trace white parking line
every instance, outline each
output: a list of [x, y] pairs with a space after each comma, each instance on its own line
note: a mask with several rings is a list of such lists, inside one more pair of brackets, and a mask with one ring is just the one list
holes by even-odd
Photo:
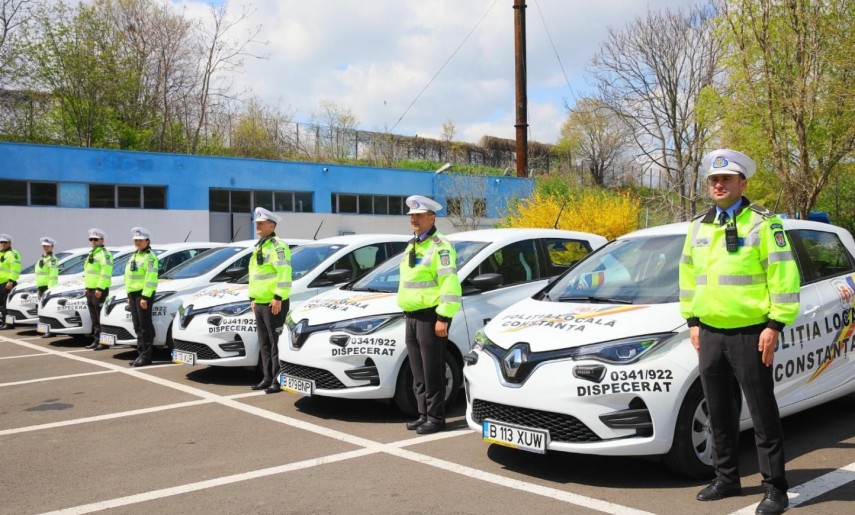
[[[799, 505], [849, 483], [855, 481], [855, 462], [842, 468], [832, 471], [821, 476], [792, 488], [788, 489], [788, 495], [791, 507]], [[730, 515], [749, 515], [754, 513], [759, 503], [752, 504]]]
[[5, 383], [0, 383], [0, 387], [16, 386], [20, 385], [54, 381], [64, 379], [68, 379], [82, 377], [115, 373], [115, 371], [109, 370], [105, 370], [103, 371], [99, 371], [83, 373], [49, 377], [27, 380]]
[[20, 355], [14, 356], [0, 357], [0, 360], [6, 360], [13, 359], [26, 358], [42, 356], [47, 356], [51, 354], [45, 352], [41, 352], [41, 353], [32, 354]]

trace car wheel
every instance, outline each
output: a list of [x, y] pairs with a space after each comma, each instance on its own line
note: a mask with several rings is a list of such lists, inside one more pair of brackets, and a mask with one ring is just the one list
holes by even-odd
[[701, 383], [698, 379], [689, 390], [680, 408], [677, 419], [672, 446], [669, 452], [663, 456], [663, 461], [667, 468], [679, 475], [695, 479], [705, 479], [713, 476], [712, 457], [712, 437], [709, 425], [709, 414], [706, 401], [704, 397]]
[[[414, 391], [414, 381], [412, 372], [409, 363], [409, 359], [406, 359], [403, 363], [398, 375], [394, 400], [397, 407], [405, 414], [411, 416], [418, 416], [418, 407]], [[453, 403], [462, 383], [462, 374], [461, 367], [451, 353], [446, 351], [444, 355], [445, 365], [445, 404], [447, 406]]]

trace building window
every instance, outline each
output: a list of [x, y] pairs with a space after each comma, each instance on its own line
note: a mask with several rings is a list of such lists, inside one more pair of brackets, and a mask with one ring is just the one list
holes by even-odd
[[6, 180], [0, 180], [0, 205], [13, 206], [58, 206], [57, 183], [50, 183]]
[[89, 208], [132, 208], [165, 209], [166, 186], [139, 186], [119, 185], [89, 184]]
[[257, 207], [262, 207], [277, 212], [313, 212], [312, 192], [304, 192], [261, 190], [248, 191], [243, 190], [209, 189], [209, 210], [213, 212], [250, 213]]
[[406, 213], [404, 197], [400, 196], [366, 195], [344, 194], [332, 194], [331, 199], [334, 213], [349, 213], [387, 215], [399, 215]]

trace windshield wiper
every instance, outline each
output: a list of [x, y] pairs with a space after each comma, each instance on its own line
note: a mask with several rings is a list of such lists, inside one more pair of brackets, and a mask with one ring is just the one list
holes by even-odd
[[380, 293], [394, 293], [394, 291], [370, 287], [358, 290], [355, 291], [364, 291]]
[[587, 301], [593, 303], [601, 303], [624, 304], [634, 304], [631, 300], [611, 298], [592, 296], [563, 296], [558, 298], [559, 303], [560, 302]]

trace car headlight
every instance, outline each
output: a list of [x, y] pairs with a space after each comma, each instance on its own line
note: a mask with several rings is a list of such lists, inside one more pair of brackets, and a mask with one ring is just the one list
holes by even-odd
[[219, 314], [227, 316], [238, 316], [251, 310], [251, 301], [247, 300], [212, 307], [209, 311], [212, 314]]
[[37, 294], [38, 288], [34, 286], [30, 287], [23, 287], [25, 288], [16, 287], [12, 289], [9, 295], [9, 301], [17, 295], [26, 294]]
[[573, 356], [574, 361], [590, 359], [613, 364], [631, 364], [638, 360], [662, 342], [671, 338], [676, 333], [661, 333], [634, 337], [618, 340], [588, 345], [577, 348]]
[[127, 298], [125, 297], [110, 296], [105, 303], [105, 312], [108, 316], [112, 312], [114, 308], [120, 304], [127, 303]]
[[340, 331], [352, 334], [359, 335], [369, 334], [389, 325], [402, 318], [403, 314], [398, 314], [380, 315], [348, 320], [335, 323], [330, 326], [330, 331]]
[[177, 292], [173, 291], [164, 291], [162, 292], [156, 292], [152, 300], [152, 303], [158, 302], [158, 301], [175, 294]]
[[51, 294], [51, 298], [70, 299], [76, 299], [84, 297], [85, 293], [85, 289], [80, 289], [78, 290], [71, 290], [63, 292], [55, 293]]
[[483, 328], [475, 333], [474, 339], [471, 346], [471, 350], [475, 351], [479, 351], [483, 350], [487, 346], [494, 344], [487, 336]]

